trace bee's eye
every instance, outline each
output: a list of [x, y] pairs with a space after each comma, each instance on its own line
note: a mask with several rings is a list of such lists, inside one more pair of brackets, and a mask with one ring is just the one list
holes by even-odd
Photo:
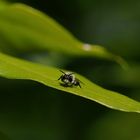
[[67, 75], [64, 75], [64, 78], [67, 79]]
[[72, 83], [72, 79], [73, 80], [71, 76], [69, 78], [70, 83], [71, 81]]

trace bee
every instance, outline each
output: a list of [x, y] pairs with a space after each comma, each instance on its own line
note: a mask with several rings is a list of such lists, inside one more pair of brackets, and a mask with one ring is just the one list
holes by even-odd
[[81, 81], [79, 79], [75, 78], [75, 77], [74, 73], [70, 72], [64, 72], [61, 70], [59, 71], [62, 73], [63, 73], [59, 78], [58, 80], [60, 80], [64, 83], [62, 85], [67, 87], [78, 86], [81, 88], [81, 84], [80, 86]]

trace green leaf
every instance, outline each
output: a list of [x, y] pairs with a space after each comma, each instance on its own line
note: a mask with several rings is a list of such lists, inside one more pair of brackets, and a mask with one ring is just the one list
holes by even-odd
[[3, 51], [6, 47], [4, 46], [13, 46], [13, 48], [23, 50], [21, 51], [41, 50], [54, 51], [71, 55], [82, 56], [86, 56], [95, 57], [112, 60], [117, 62], [123, 66], [126, 67], [127, 65], [125, 61], [120, 57], [116, 55], [113, 54], [103, 47], [98, 45], [95, 45], [84, 43], [75, 38], [72, 34], [59, 24], [51, 18], [43, 13], [35, 9], [30, 7], [23, 4], [14, 4], [6, 7], [1, 10], [0, 11], [0, 28], [1, 44], [3, 44]]
[[82, 88], [76, 87], [63, 87], [57, 79], [61, 76], [59, 69], [51, 67], [41, 65], [26, 61], [15, 58], [4, 54], [0, 53], [0, 75], [4, 77], [15, 79], [24, 79], [33, 80], [41, 83], [47, 86], [60, 90], [67, 92], [86, 98], [97, 102], [110, 108], [119, 110], [124, 111], [132, 112], [136, 112], [140, 113], [140, 103], [136, 101], [118, 93], [113, 91], [107, 90], [93, 83], [79, 74], [75, 74], [77, 78], [81, 80], [84, 84], [81, 83]]

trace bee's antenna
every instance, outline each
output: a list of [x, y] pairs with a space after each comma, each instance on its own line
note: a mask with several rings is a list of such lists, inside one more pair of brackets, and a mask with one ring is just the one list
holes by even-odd
[[[66, 74], [64, 71], [60, 70], [58, 70], [64, 74]], [[74, 73], [73, 72], [68, 75], [73, 75]]]
[[61, 70], [58, 71], [62, 72], [64, 74], [66, 73]]

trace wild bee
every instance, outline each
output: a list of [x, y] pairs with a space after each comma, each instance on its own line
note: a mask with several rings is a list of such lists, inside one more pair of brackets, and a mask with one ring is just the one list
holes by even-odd
[[75, 78], [75, 77], [74, 73], [70, 72], [64, 72], [61, 70], [59, 71], [63, 73], [58, 80], [60, 80], [64, 83], [62, 84], [67, 87], [78, 86], [81, 88], [81, 84], [80, 86], [81, 81], [79, 79]]

